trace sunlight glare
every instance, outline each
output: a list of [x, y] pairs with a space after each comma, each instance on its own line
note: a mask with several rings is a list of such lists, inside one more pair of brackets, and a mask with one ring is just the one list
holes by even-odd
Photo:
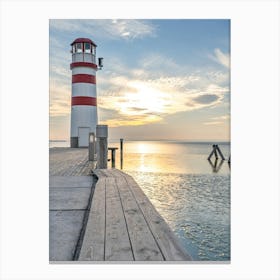
[[149, 145], [145, 144], [147, 143], [142, 143], [140, 142], [136, 147], [136, 153], [143, 154], [144, 154], [148, 153], [150, 149], [149, 150]]
[[170, 97], [168, 93], [160, 91], [142, 82], [138, 81], [132, 81], [129, 86], [136, 89], [136, 92], [128, 92], [124, 94], [125, 99], [126, 97], [127, 102], [120, 104], [120, 108], [122, 113], [126, 115], [144, 115], [148, 113], [151, 114], [156, 114], [165, 113], [168, 106]]

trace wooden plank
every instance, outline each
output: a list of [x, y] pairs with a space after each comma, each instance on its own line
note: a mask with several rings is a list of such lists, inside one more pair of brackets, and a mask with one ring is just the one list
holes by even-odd
[[126, 180], [122, 177], [117, 177], [117, 183], [124, 212], [125, 217], [132, 247], [135, 260], [138, 261], [160, 261], [164, 260], [160, 250], [140, 209], [130, 189], [127, 184]]
[[184, 251], [176, 236], [162, 217], [156, 210], [147, 197], [132, 177], [124, 173], [123, 173], [125, 178], [135, 197], [135, 198], [138, 203], [140, 208], [152, 231], [163, 254], [165, 260], [172, 261], [188, 261], [192, 260], [190, 256]]
[[122, 171], [118, 169], [115, 169], [114, 172], [114, 176], [117, 177], [122, 177], [122, 178], [126, 176], [127, 174]]
[[105, 261], [132, 261], [134, 260], [131, 246], [128, 234], [119, 194], [116, 183], [114, 178], [107, 177], [106, 180], [106, 227], [105, 250]]
[[123, 177], [123, 175], [119, 173], [117, 169], [110, 169], [106, 171], [107, 176], [115, 178], [122, 177]]
[[105, 179], [100, 178], [96, 184], [91, 206], [84, 237], [83, 241], [78, 260], [81, 261], [103, 261], [104, 259], [105, 253], [104, 249], [105, 245], [105, 187]]
[[95, 169], [94, 172], [94, 174], [99, 178], [109, 177], [108, 176], [106, 172], [106, 169]]
[[93, 172], [99, 177], [109, 177], [114, 178], [122, 176], [121, 177], [123, 176], [121, 175], [117, 172], [117, 169], [98, 169]]
[[[103, 255], [103, 260], [113, 261], [119, 261], [121, 260], [130, 261], [134, 260], [139, 261], [160, 261], [164, 260], [171, 261], [187, 261], [192, 259], [183, 249], [177, 238], [168, 225], [151, 203], [147, 197], [132, 177], [116, 169], [102, 170], [95, 170], [95, 173], [99, 178], [97, 185], [99, 190], [104, 190], [104, 205], [106, 199], [106, 207], [99, 211], [106, 213], [106, 219], [104, 222], [104, 236], [103, 244], [100, 240], [100, 237], [96, 237], [99, 241], [86, 242], [86, 232], [83, 246], [88, 247], [86, 252], [88, 257], [83, 260], [102, 260], [96, 257], [96, 251], [98, 256]], [[95, 201], [99, 195], [96, 190], [94, 196], [93, 207], [99, 208]], [[90, 232], [92, 236], [101, 235], [97, 230]], [[104, 249], [96, 249], [98, 244], [102, 244]], [[97, 214], [92, 218], [92, 222], [96, 223]], [[96, 247], [89, 247], [94, 243]]]

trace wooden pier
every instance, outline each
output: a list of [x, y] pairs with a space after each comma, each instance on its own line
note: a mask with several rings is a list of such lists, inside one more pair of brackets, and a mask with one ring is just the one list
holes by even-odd
[[[64, 164], [56, 162], [54, 155], [50, 163], [60, 167], [57, 174], [50, 165], [50, 174], [59, 175], [60, 181], [65, 176], [79, 176], [90, 175], [98, 179], [93, 191], [89, 199], [89, 203], [82, 224], [76, 246], [73, 250], [73, 260], [77, 260], [83, 262], [116, 262], [153, 261], [157, 262], [166, 261], [189, 261], [192, 259], [183, 249], [179, 241], [166, 222], [156, 210], [142, 190], [131, 176], [117, 169], [94, 169], [92, 175], [85, 148], [85, 155], [79, 157], [78, 168], [69, 158], [75, 159], [79, 155], [78, 150], [83, 153], [82, 149], [66, 149], [62, 151], [57, 150], [53, 155], [59, 154]], [[65, 153], [70, 157], [61, 156]], [[73, 171], [67, 171], [67, 166]], [[77, 153], [74, 158], [73, 153]]]
[[192, 260], [183, 250], [177, 239], [167, 224], [155, 209], [147, 197], [132, 177], [117, 169], [103, 169], [94, 171], [98, 178], [92, 202], [82, 246], [78, 260], [87, 261], [175, 261]]

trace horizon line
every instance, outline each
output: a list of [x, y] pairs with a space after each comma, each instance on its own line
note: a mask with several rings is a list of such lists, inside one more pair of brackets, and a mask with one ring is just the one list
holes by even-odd
[[[159, 139], [158, 138], [152, 139], [148, 139], [142, 138], [144, 139], [126, 138], [108, 138], [108, 141], [118, 141], [121, 139], [128, 141], [163, 141], [186, 142], [231, 142], [231, 140], [229, 139], [163, 139], [165, 138]], [[70, 142], [70, 140], [62, 139], [49, 139], [49, 142]]]

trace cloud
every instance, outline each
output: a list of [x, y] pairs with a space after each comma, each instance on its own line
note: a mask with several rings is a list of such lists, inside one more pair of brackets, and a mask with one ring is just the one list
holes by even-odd
[[156, 29], [155, 26], [150, 23], [144, 21], [138, 20], [124, 20], [120, 19], [118, 20], [106, 21], [106, 22], [103, 27], [105, 31], [113, 37], [115, 36], [120, 37], [127, 39], [132, 39], [141, 38], [149, 36], [155, 36]]
[[213, 122], [208, 122], [202, 123], [205, 125], [217, 125], [222, 124], [222, 122], [216, 121], [211, 121]]
[[[121, 126], [128, 126], [143, 125], [152, 123], [163, 122], [166, 116], [182, 112], [192, 111], [211, 106], [211, 107], [218, 106], [222, 101], [225, 94], [229, 92], [228, 83], [228, 74], [222, 71], [210, 69], [191, 69], [184, 65], [180, 65], [168, 57], [154, 53], [147, 54], [145, 59], [139, 59], [138, 68], [131, 68], [125, 65], [123, 61], [116, 57], [111, 58], [106, 65], [106, 69], [97, 74], [97, 87], [99, 119], [103, 124], [107, 124], [112, 127]], [[50, 88], [50, 116], [63, 116], [70, 114], [71, 98], [71, 74], [67, 60], [62, 66], [59, 60], [51, 61], [50, 68], [50, 75], [51, 79]], [[126, 21], [123, 22], [122, 28], [118, 27], [120, 31], [111, 31], [116, 34], [121, 34], [121, 32], [131, 32], [126, 30]], [[72, 23], [68, 27], [64, 20], [62, 28], [70, 28]], [[119, 21], [116, 19], [113, 25]], [[130, 33], [124, 36], [132, 36]]]
[[[104, 119], [104, 115], [106, 118], [107, 119], [116, 119], [121, 117], [116, 109], [109, 109], [99, 106], [99, 104], [98, 105], [97, 109], [98, 111], [98, 115], [100, 119]], [[99, 103], [99, 101], [97, 102]]]
[[200, 95], [194, 98], [193, 99], [194, 102], [201, 104], [210, 104], [218, 100], [219, 98], [219, 96], [214, 94], [203, 94], [205, 95]]
[[84, 34], [90, 35], [94, 34], [94, 38], [117, 39], [122, 39], [131, 40], [146, 37], [152, 37], [156, 35], [156, 26], [151, 23], [144, 20], [124, 19], [116, 19], [110, 20], [105, 19], [85, 20], [69, 20], [52, 19], [50, 22], [50, 28], [53, 29], [62, 31], [67, 32], [81, 31], [82, 30]]
[[[126, 125], [139, 125], [163, 121], [164, 117], [168, 115], [186, 111], [191, 111], [210, 106], [216, 106], [220, 104], [226, 92], [228, 92], [228, 87], [223, 87], [212, 83], [208, 79], [208, 84], [203, 76], [200, 77], [193, 74], [186, 76], [168, 76], [151, 79], [141, 79], [138, 74], [136, 77], [130, 76], [114, 76], [107, 79], [108, 88], [103, 88], [99, 95], [99, 99], [98, 106], [105, 109], [116, 110], [117, 112], [116, 118], [103, 115], [105, 123], [111, 126]], [[110, 94], [113, 88], [117, 89], [114, 95]]]
[[71, 92], [70, 83], [69, 85], [65, 84], [59, 80], [55, 79], [51, 79], [50, 86], [50, 107], [49, 111], [51, 117], [60, 116], [67, 116], [69, 115], [71, 110], [70, 105], [71, 107]]
[[224, 115], [220, 116], [211, 118], [214, 120], [222, 120], [220, 121], [229, 120], [230, 119], [230, 115]]
[[211, 118], [210, 121], [204, 122], [203, 125], [218, 125], [223, 124], [230, 119], [230, 115], [221, 115], [223, 116], [219, 116]]
[[207, 71], [207, 79], [212, 81], [213, 83], [221, 85], [228, 85], [229, 83], [230, 75], [229, 71]]
[[133, 107], [129, 108], [133, 111], [141, 111], [139, 112], [143, 111], [146, 111], [148, 109], [145, 108]]
[[163, 122], [166, 116], [182, 112], [192, 111], [207, 107], [214, 107], [220, 105], [229, 90], [227, 73], [218, 70], [208, 69], [203, 69], [197, 70], [179, 65], [169, 58], [155, 53], [147, 55], [145, 59], [140, 59], [139, 68], [129, 69], [121, 60], [114, 58], [108, 62], [108, 67], [109, 71], [99, 76], [98, 106], [104, 109], [117, 110], [117, 115], [113, 116], [102, 115], [103, 121], [112, 127], [122, 125], [131, 126], [140, 125], [158, 122]]
[[71, 72], [67, 66], [67, 68], [59, 66], [56, 65], [58, 64], [51, 64], [50, 67], [50, 73], [51, 77], [58, 77], [65, 78], [70, 81], [71, 76]]
[[230, 59], [229, 54], [226, 54], [222, 52], [219, 48], [216, 48], [214, 51], [214, 55], [212, 55], [208, 56], [214, 61], [227, 68], [230, 68]]

